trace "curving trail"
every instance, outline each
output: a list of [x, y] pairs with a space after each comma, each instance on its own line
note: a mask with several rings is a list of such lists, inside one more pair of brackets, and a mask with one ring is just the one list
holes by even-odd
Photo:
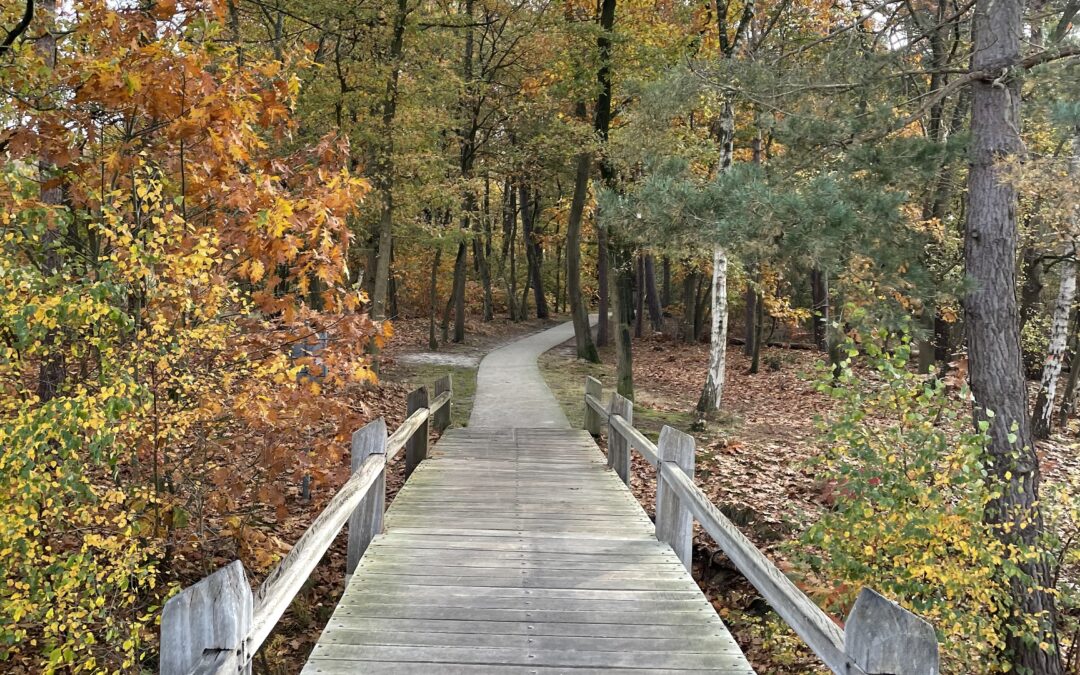
[[[539, 371], [536, 359], [543, 353], [573, 338], [574, 334], [572, 322], [567, 322], [553, 328], [521, 339], [492, 351], [484, 357], [480, 364], [477, 376], [477, 389], [468, 427], [505, 428], [569, 428], [569, 422]], [[597, 316], [590, 315], [590, 323], [595, 325]]]

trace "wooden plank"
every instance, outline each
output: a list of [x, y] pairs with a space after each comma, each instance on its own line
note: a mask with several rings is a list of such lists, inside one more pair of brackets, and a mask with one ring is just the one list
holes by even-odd
[[[425, 419], [406, 442], [405, 449], [405, 474], [406, 480], [426, 457], [427, 459], [429, 438], [429, 422]], [[428, 407], [429, 403], [428, 391], [426, 387], [421, 387], [408, 394], [406, 404], [408, 416]]]
[[592, 410], [602, 422], [607, 422], [608, 416], [607, 408], [603, 403], [601, 397], [587, 393], [585, 398], [586, 406]]
[[436, 431], [442, 433], [450, 424], [451, 418], [452, 379], [449, 373], [436, 380], [434, 387], [435, 400], [431, 402], [431, 407], [433, 418], [433, 424]]
[[602, 396], [602, 385], [599, 380], [587, 375], [585, 383], [585, 407], [583, 428], [593, 436], [599, 436], [601, 433], [603, 421], [595, 408], [590, 403], [590, 398], [595, 399], [598, 404]]
[[636, 449], [649, 464], [655, 467], [658, 461], [658, 447], [622, 417], [612, 416], [608, 421], [611, 429], [627, 444], [628, 448]]
[[688, 507], [683, 504], [677, 492], [667, 485], [668, 476], [673, 472], [681, 473], [692, 480], [694, 473], [694, 463], [695, 441], [693, 437], [665, 425], [661, 431], [658, 448], [660, 460], [660, 468], [656, 491], [656, 525], [655, 532], [658, 539], [669, 544], [688, 570], [692, 568], [693, 516]]
[[406, 443], [421, 426], [425, 424], [429, 416], [429, 410], [425, 407], [411, 414], [387, 440], [386, 462], [389, 463], [393, 461]]
[[895, 675], [937, 675], [939, 668], [938, 642], [934, 629], [928, 622], [869, 588], [862, 588], [845, 624], [845, 652], [868, 673], [887, 673]]
[[[346, 594], [341, 599], [339, 606], [363, 606], [393, 604], [400, 606], [426, 606], [446, 608], [479, 609], [533, 609], [538, 610], [593, 611], [599, 605], [595, 599], [533, 598], [481, 597], [474, 596], [445, 594], [437, 596], [432, 595], [404, 594], [393, 595], [364, 593], [360, 594]], [[702, 609], [699, 597], [683, 600], [624, 600], [604, 600], [603, 604], [606, 610], [618, 612], [638, 612], [694, 611]]]
[[204, 659], [204, 655], [212, 657], [201, 667], [205, 669], [220, 667], [219, 660], [227, 656], [224, 652], [242, 652], [245, 637], [250, 629], [253, 613], [253, 597], [242, 563], [234, 561], [172, 597], [164, 605], [161, 618], [160, 649], [159, 667], [161, 675], [189, 675]]
[[664, 667], [678, 669], [710, 669], [716, 672], [751, 672], [740, 658], [727, 654], [700, 654], [673, 652], [639, 652], [625, 653], [606, 651], [585, 651], [460, 647], [381, 646], [377, 645], [339, 645], [318, 643], [310, 654], [314, 660], [383, 661], [407, 661], [431, 663], [460, 663], [544, 666], [571, 668], [590, 667], [613, 667], [647, 669]]
[[699, 589], [688, 587], [684, 589], [663, 591], [652, 590], [602, 589], [534, 589], [514, 587], [479, 587], [472, 585], [450, 586], [426, 586], [407, 583], [395, 583], [378, 586], [349, 585], [343, 597], [368, 596], [372, 597], [385, 596], [419, 598], [437, 598], [445, 596], [488, 597], [501, 597], [523, 599], [581, 599], [608, 602], [640, 600], [704, 600]]
[[370, 489], [349, 517], [346, 574], [351, 575], [373, 538], [382, 532], [385, 507], [385, 458], [387, 435], [385, 420], [380, 417], [353, 433], [351, 440], [351, 469], [354, 476], [366, 459], [373, 455], [384, 457], [384, 466], [375, 479]]
[[430, 633], [379, 631], [362, 631], [350, 629], [333, 629], [328, 631], [319, 639], [326, 644], [424, 646], [492, 647], [509, 647], [523, 649], [638, 652], [674, 652], [708, 654], [739, 654], [739, 649], [735, 643], [714, 635], [698, 637], [659, 638], [590, 637], [522, 635], [504, 635], [488, 633]]
[[659, 612], [651, 615], [629, 614], [607, 611], [581, 611], [490, 609], [473, 609], [466, 611], [460, 608], [400, 606], [369, 606], [341, 605], [335, 613], [335, 617], [346, 622], [351, 618], [390, 618], [424, 620], [468, 619], [475, 621], [533, 622], [552, 623], [593, 623], [635, 625], [663, 625], [694, 626], [712, 622], [720, 623], [713, 611], [711, 615], [704, 606], [697, 611], [683, 612]]
[[549, 623], [538, 621], [500, 621], [459, 619], [419, 619], [376, 617], [340, 616], [341, 612], [336, 612], [327, 627], [327, 631], [342, 629], [364, 630], [374, 632], [381, 630], [430, 633], [444, 632], [457, 633], [489, 633], [503, 635], [541, 635], [583, 637], [616, 637], [649, 639], [654, 638], [672, 638], [717, 635], [727, 631], [722, 623], [672, 624], [579, 623], [573, 622]]
[[630, 457], [627, 441], [615, 431], [612, 421], [615, 417], [621, 417], [628, 425], [632, 426], [633, 418], [632, 402], [617, 393], [613, 393], [609, 404], [608, 431], [608, 466], [616, 472], [624, 484], [629, 485]]
[[[641, 675], [644, 671], [637, 669], [605, 668], [601, 669], [579, 668], [573, 669], [525, 666], [486, 665], [474, 664], [385, 662], [365, 661], [362, 668], [363, 675], [429, 675], [433, 672], [443, 675]], [[348, 661], [326, 660], [310, 661], [303, 671], [303, 675], [357, 675], [357, 666]], [[708, 675], [718, 672], [713, 670], [687, 670], [651, 669], [647, 672], [651, 675]], [[745, 671], [733, 671], [740, 674]]]

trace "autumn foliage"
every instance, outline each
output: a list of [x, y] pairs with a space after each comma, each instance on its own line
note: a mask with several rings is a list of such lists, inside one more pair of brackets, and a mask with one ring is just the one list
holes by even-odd
[[290, 63], [253, 61], [221, 43], [218, 2], [182, 8], [163, 2], [141, 9], [98, 0], [80, 0], [53, 17], [39, 11], [34, 28], [64, 34], [53, 57], [40, 41], [19, 43], [0, 65], [5, 96], [0, 200], [0, 566], [0, 653], [16, 670], [88, 672], [138, 669], [153, 642], [160, 605], [186, 571], [214, 568], [216, 556], [239, 556], [253, 571], [267, 568], [281, 549], [251, 524], [274, 517], [284, 506], [279, 479], [308, 475], [316, 482], [341, 468], [342, 438], [363, 416], [350, 403], [349, 390], [374, 379], [364, 352], [369, 341], [390, 332], [360, 312], [362, 298], [344, 266], [350, 238], [347, 222], [367, 191], [367, 183], [348, 173], [348, 143], [332, 135], [310, 144], [297, 142], [292, 112], [303, 53]]

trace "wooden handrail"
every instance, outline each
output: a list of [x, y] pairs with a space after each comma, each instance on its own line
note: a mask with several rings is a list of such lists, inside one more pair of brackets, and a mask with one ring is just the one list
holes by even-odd
[[670, 470], [666, 465], [661, 467], [662, 478], [678, 495], [684, 504], [737, 568], [762, 595], [769, 604], [781, 617], [834, 672], [855, 675], [861, 675], [865, 672], [845, 655], [843, 631], [780, 570], [724, 516], [700, 489], [683, 472]]
[[649, 464], [656, 467], [658, 463], [658, 457], [657, 446], [653, 443], [636, 428], [627, 423], [625, 419], [618, 415], [612, 415], [608, 417], [608, 424], [626, 440], [632, 449], [636, 449]]
[[[752, 583], [776, 612], [837, 675], [937, 675], [939, 660], [936, 633], [929, 623], [872, 590], [864, 587], [851, 611], [844, 631], [726, 518], [693, 481], [693, 438], [666, 426], [662, 430], [659, 443], [654, 445], [632, 425], [632, 403], [615, 393], [606, 409], [602, 402], [602, 386], [593, 377], [586, 380], [584, 428], [599, 436], [603, 421], [607, 423], [609, 467], [629, 467], [629, 452], [634, 448], [657, 469], [656, 537], [670, 544], [688, 568], [693, 519], [699, 522], [742, 574]], [[622, 478], [629, 485], [629, 475]]]
[[[353, 473], [253, 595], [241, 564], [237, 561], [219, 570], [170, 599], [162, 610], [160, 672], [164, 675], [219, 675], [249, 672], [251, 659], [262, 645], [346, 523], [350, 521], [350, 557], [359, 558], [370, 539], [381, 530], [386, 467], [410, 441], [418, 444], [417, 462], [426, 457], [428, 421], [433, 418], [438, 431], [443, 431], [450, 422], [449, 407], [452, 396], [451, 377], [445, 376], [436, 383], [437, 397], [427, 406], [414, 410], [394, 433], [388, 436], [382, 418], [373, 421], [354, 434], [352, 453], [360, 452], [353, 464]], [[365, 519], [359, 515], [377, 506], [378, 512]], [[411, 395], [423, 392], [422, 400], [426, 402], [426, 390], [422, 388]], [[373, 494], [372, 486], [379, 486], [378, 494]], [[363, 531], [353, 532], [354, 524]]]

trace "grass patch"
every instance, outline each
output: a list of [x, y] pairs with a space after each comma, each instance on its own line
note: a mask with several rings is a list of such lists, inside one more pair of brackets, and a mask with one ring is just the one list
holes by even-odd
[[409, 364], [398, 366], [393, 374], [393, 379], [413, 389], [423, 386], [428, 387], [430, 395], [434, 396], [434, 382], [445, 374], [451, 374], [453, 393], [451, 403], [451, 427], [463, 427], [467, 426], [474, 402], [477, 383], [477, 368], [428, 364]]

